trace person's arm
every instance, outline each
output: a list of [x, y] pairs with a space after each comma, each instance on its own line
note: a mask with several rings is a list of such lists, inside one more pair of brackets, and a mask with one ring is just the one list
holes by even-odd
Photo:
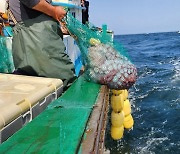
[[47, 0], [20, 0], [22, 3], [28, 7], [32, 8], [33, 9], [41, 12], [50, 16], [59, 21], [66, 15], [66, 11], [62, 8], [64, 7], [56, 6], [58, 7], [53, 6], [47, 2], [45, 1]]

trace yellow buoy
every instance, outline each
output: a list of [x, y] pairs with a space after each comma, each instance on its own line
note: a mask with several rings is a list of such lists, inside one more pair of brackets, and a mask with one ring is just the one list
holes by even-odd
[[114, 140], [118, 140], [122, 138], [123, 136], [124, 130], [124, 126], [122, 125], [121, 127], [117, 127], [111, 126], [111, 136]]
[[97, 45], [101, 43], [100, 40], [93, 38], [92, 37], [89, 41], [90, 44], [93, 45]]
[[129, 129], [133, 127], [134, 123], [134, 122], [133, 118], [131, 114], [129, 114], [129, 115], [124, 117], [124, 127], [127, 129]]
[[124, 119], [124, 113], [122, 112], [117, 113], [113, 111], [112, 110], [111, 116], [111, 120], [112, 126], [117, 127], [121, 127], [123, 125]]
[[127, 98], [124, 102], [124, 106], [123, 111], [125, 116], [129, 115], [130, 113], [131, 115], [131, 105], [128, 99]]
[[123, 89], [124, 99], [124, 100], [128, 99], [128, 92], [126, 88], [124, 91]]
[[124, 92], [122, 91], [124, 90], [112, 90], [113, 95], [118, 95]]
[[124, 106], [124, 102], [123, 95], [121, 94], [119, 95], [112, 95], [111, 98], [111, 105], [112, 109], [116, 112], [118, 112], [122, 110]]

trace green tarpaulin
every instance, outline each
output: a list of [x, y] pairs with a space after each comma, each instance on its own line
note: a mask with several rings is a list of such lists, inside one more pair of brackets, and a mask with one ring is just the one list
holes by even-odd
[[80, 143], [88, 121], [88, 119], [95, 103], [100, 89], [100, 85], [93, 83], [88, 82], [82, 77], [80, 77], [61, 97], [49, 105], [47, 109], [41, 114], [31, 122], [1, 145], [0, 146], [0, 153], [12, 154], [17, 153], [19, 154], [24, 153], [35, 153], [42, 154], [40, 153], [62, 154], [70, 154], [80, 152]]

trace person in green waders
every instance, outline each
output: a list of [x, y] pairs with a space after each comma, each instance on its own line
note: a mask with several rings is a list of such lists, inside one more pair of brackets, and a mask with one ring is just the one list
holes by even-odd
[[74, 66], [67, 54], [65, 52], [65, 46], [63, 42], [63, 35], [61, 30], [59, 26], [59, 22], [66, 14], [65, 10], [59, 6], [51, 6], [51, 0], [9, 0], [10, 17], [12, 21], [14, 34], [12, 46], [13, 58], [16, 70], [15, 73], [36, 76], [48, 77], [53, 78], [59, 78], [63, 80], [65, 86], [72, 82], [76, 78], [74, 74]]

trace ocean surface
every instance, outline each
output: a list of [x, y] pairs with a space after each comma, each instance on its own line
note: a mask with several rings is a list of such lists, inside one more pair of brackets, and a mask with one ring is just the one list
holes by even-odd
[[129, 91], [129, 99], [132, 105], [132, 115], [135, 121], [134, 126], [132, 130], [125, 130], [123, 139], [116, 141], [112, 140], [110, 134], [110, 119], [108, 124], [105, 144], [107, 149], [110, 150], [111, 154], [176, 154], [180, 154], [180, 35], [176, 32], [169, 32], [165, 33], [153, 33], [149, 34], [127, 35], [116, 35], [115, 40], [123, 45], [126, 49], [131, 58], [132, 62], [137, 66], [138, 72], [138, 78], [136, 84]]

